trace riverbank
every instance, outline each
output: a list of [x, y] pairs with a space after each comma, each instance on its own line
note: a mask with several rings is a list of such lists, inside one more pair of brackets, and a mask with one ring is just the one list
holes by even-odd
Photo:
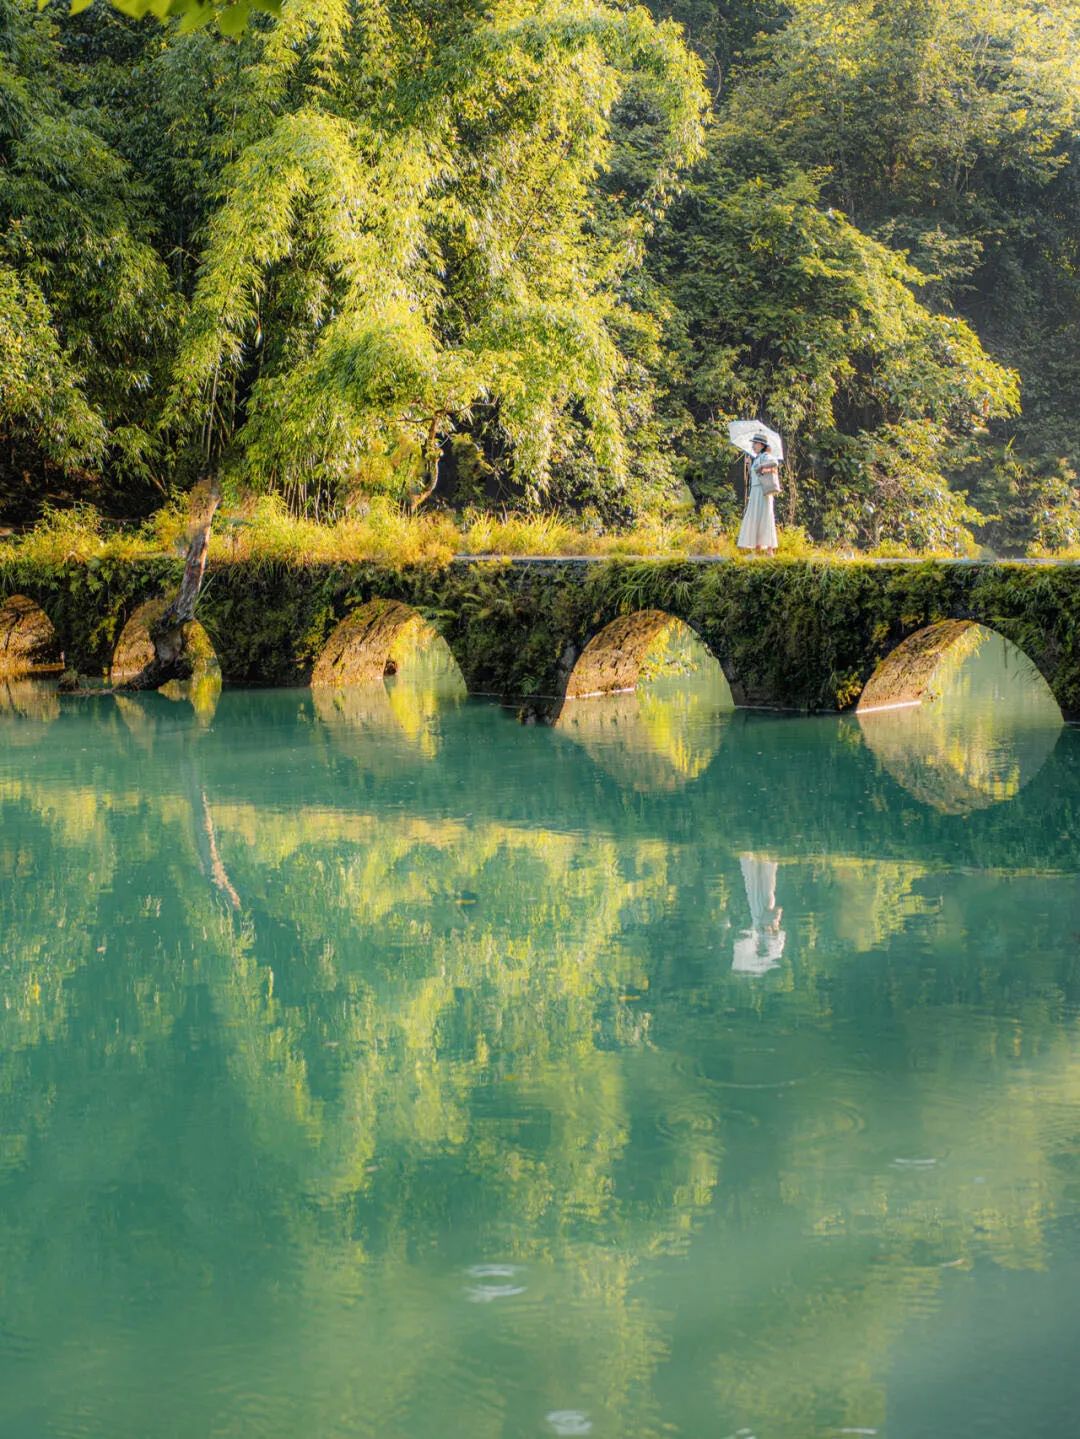
[[[210, 562], [283, 563], [295, 566], [371, 562], [389, 565], [445, 564], [456, 557], [565, 558], [740, 559], [732, 528], [708, 507], [692, 516], [644, 521], [622, 530], [547, 514], [452, 513], [442, 509], [411, 516], [396, 505], [375, 501], [365, 513], [325, 525], [289, 515], [278, 498], [266, 497], [218, 511], [211, 540]], [[186, 547], [189, 518], [185, 507], [169, 504], [140, 525], [120, 526], [106, 522], [94, 509], [85, 506], [48, 512], [32, 530], [0, 540], [0, 560], [56, 565], [76, 561], [145, 561], [181, 555]], [[813, 542], [800, 528], [780, 526], [780, 559], [820, 559], [838, 563], [883, 559], [976, 559], [981, 552], [927, 554], [888, 544], [864, 552]]]

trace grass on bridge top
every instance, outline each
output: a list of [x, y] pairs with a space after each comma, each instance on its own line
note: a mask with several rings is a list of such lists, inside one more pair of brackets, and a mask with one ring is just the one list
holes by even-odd
[[[295, 565], [372, 561], [395, 565], [449, 562], [456, 554], [518, 556], [738, 557], [733, 535], [709, 512], [682, 519], [645, 521], [622, 531], [582, 525], [551, 514], [455, 514], [435, 509], [412, 517], [395, 505], [375, 501], [366, 514], [326, 524], [291, 517], [277, 497], [262, 497], [234, 507], [224, 506], [215, 519], [211, 541], [211, 562], [282, 562]], [[189, 517], [180, 505], [168, 505], [140, 526], [111, 527], [89, 506], [49, 511], [33, 529], [0, 542], [0, 557], [51, 565], [96, 559], [135, 560], [184, 553]], [[913, 553], [895, 545], [857, 554], [849, 548], [830, 548], [812, 543], [801, 529], [781, 527], [779, 557], [845, 559], [905, 557]]]

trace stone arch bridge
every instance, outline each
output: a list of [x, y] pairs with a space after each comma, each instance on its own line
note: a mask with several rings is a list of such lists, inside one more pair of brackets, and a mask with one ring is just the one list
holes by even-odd
[[[931, 685], [943, 657], [973, 623], [995, 630], [1020, 648], [1044, 676], [1067, 721], [1080, 721], [1080, 566], [958, 562], [666, 561], [555, 559], [504, 560], [479, 557], [401, 569], [370, 563], [297, 566], [233, 561], [210, 566], [198, 615], [227, 685], [341, 684], [376, 681], [390, 666], [403, 629], [423, 623], [443, 637], [470, 690], [519, 705], [526, 716], [553, 719], [568, 699], [633, 688], [648, 650], [673, 617], [688, 624], [720, 661], [737, 705], [809, 712], [916, 703]], [[0, 675], [26, 674], [67, 666], [88, 675], [128, 677], [140, 663], [138, 621], [179, 582], [178, 561], [69, 563], [51, 568], [11, 558], [0, 561]]]

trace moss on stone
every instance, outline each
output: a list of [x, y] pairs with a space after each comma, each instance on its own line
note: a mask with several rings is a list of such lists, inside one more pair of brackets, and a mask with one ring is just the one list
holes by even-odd
[[[904, 563], [613, 561], [604, 562], [483, 560], [397, 568], [373, 564], [307, 565], [227, 563], [210, 566], [198, 613], [228, 684], [305, 685], [330, 634], [346, 614], [373, 599], [400, 601], [418, 611], [448, 642], [471, 691], [558, 705], [577, 659], [594, 636], [614, 619], [643, 610], [658, 610], [687, 622], [720, 660], [738, 704], [825, 712], [853, 705], [879, 662], [912, 633], [943, 620], [972, 620], [998, 631], [1024, 651], [1042, 672], [1067, 718], [1080, 719], [1080, 568], [1000, 564]], [[105, 674], [124, 624], [141, 602], [176, 590], [181, 565], [164, 560], [69, 563], [50, 566], [5, 558], [0, 564], [0, 595], [24, 594], [41, 606], [58, 632], [68, 663], [86, 674]]]

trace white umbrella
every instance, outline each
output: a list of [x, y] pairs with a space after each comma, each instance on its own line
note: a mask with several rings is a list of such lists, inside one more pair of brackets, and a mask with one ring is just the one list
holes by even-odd
[[784, 456], [783, 442], [778, 434], [757, 420], [729, 422], [728, 431], [731, 442], [739, 449], [749, 455], [753, 455], [753, 440], [755, 436], [764, 436], [768, 439], [771, 452], [778, 460], [783, 460]]

